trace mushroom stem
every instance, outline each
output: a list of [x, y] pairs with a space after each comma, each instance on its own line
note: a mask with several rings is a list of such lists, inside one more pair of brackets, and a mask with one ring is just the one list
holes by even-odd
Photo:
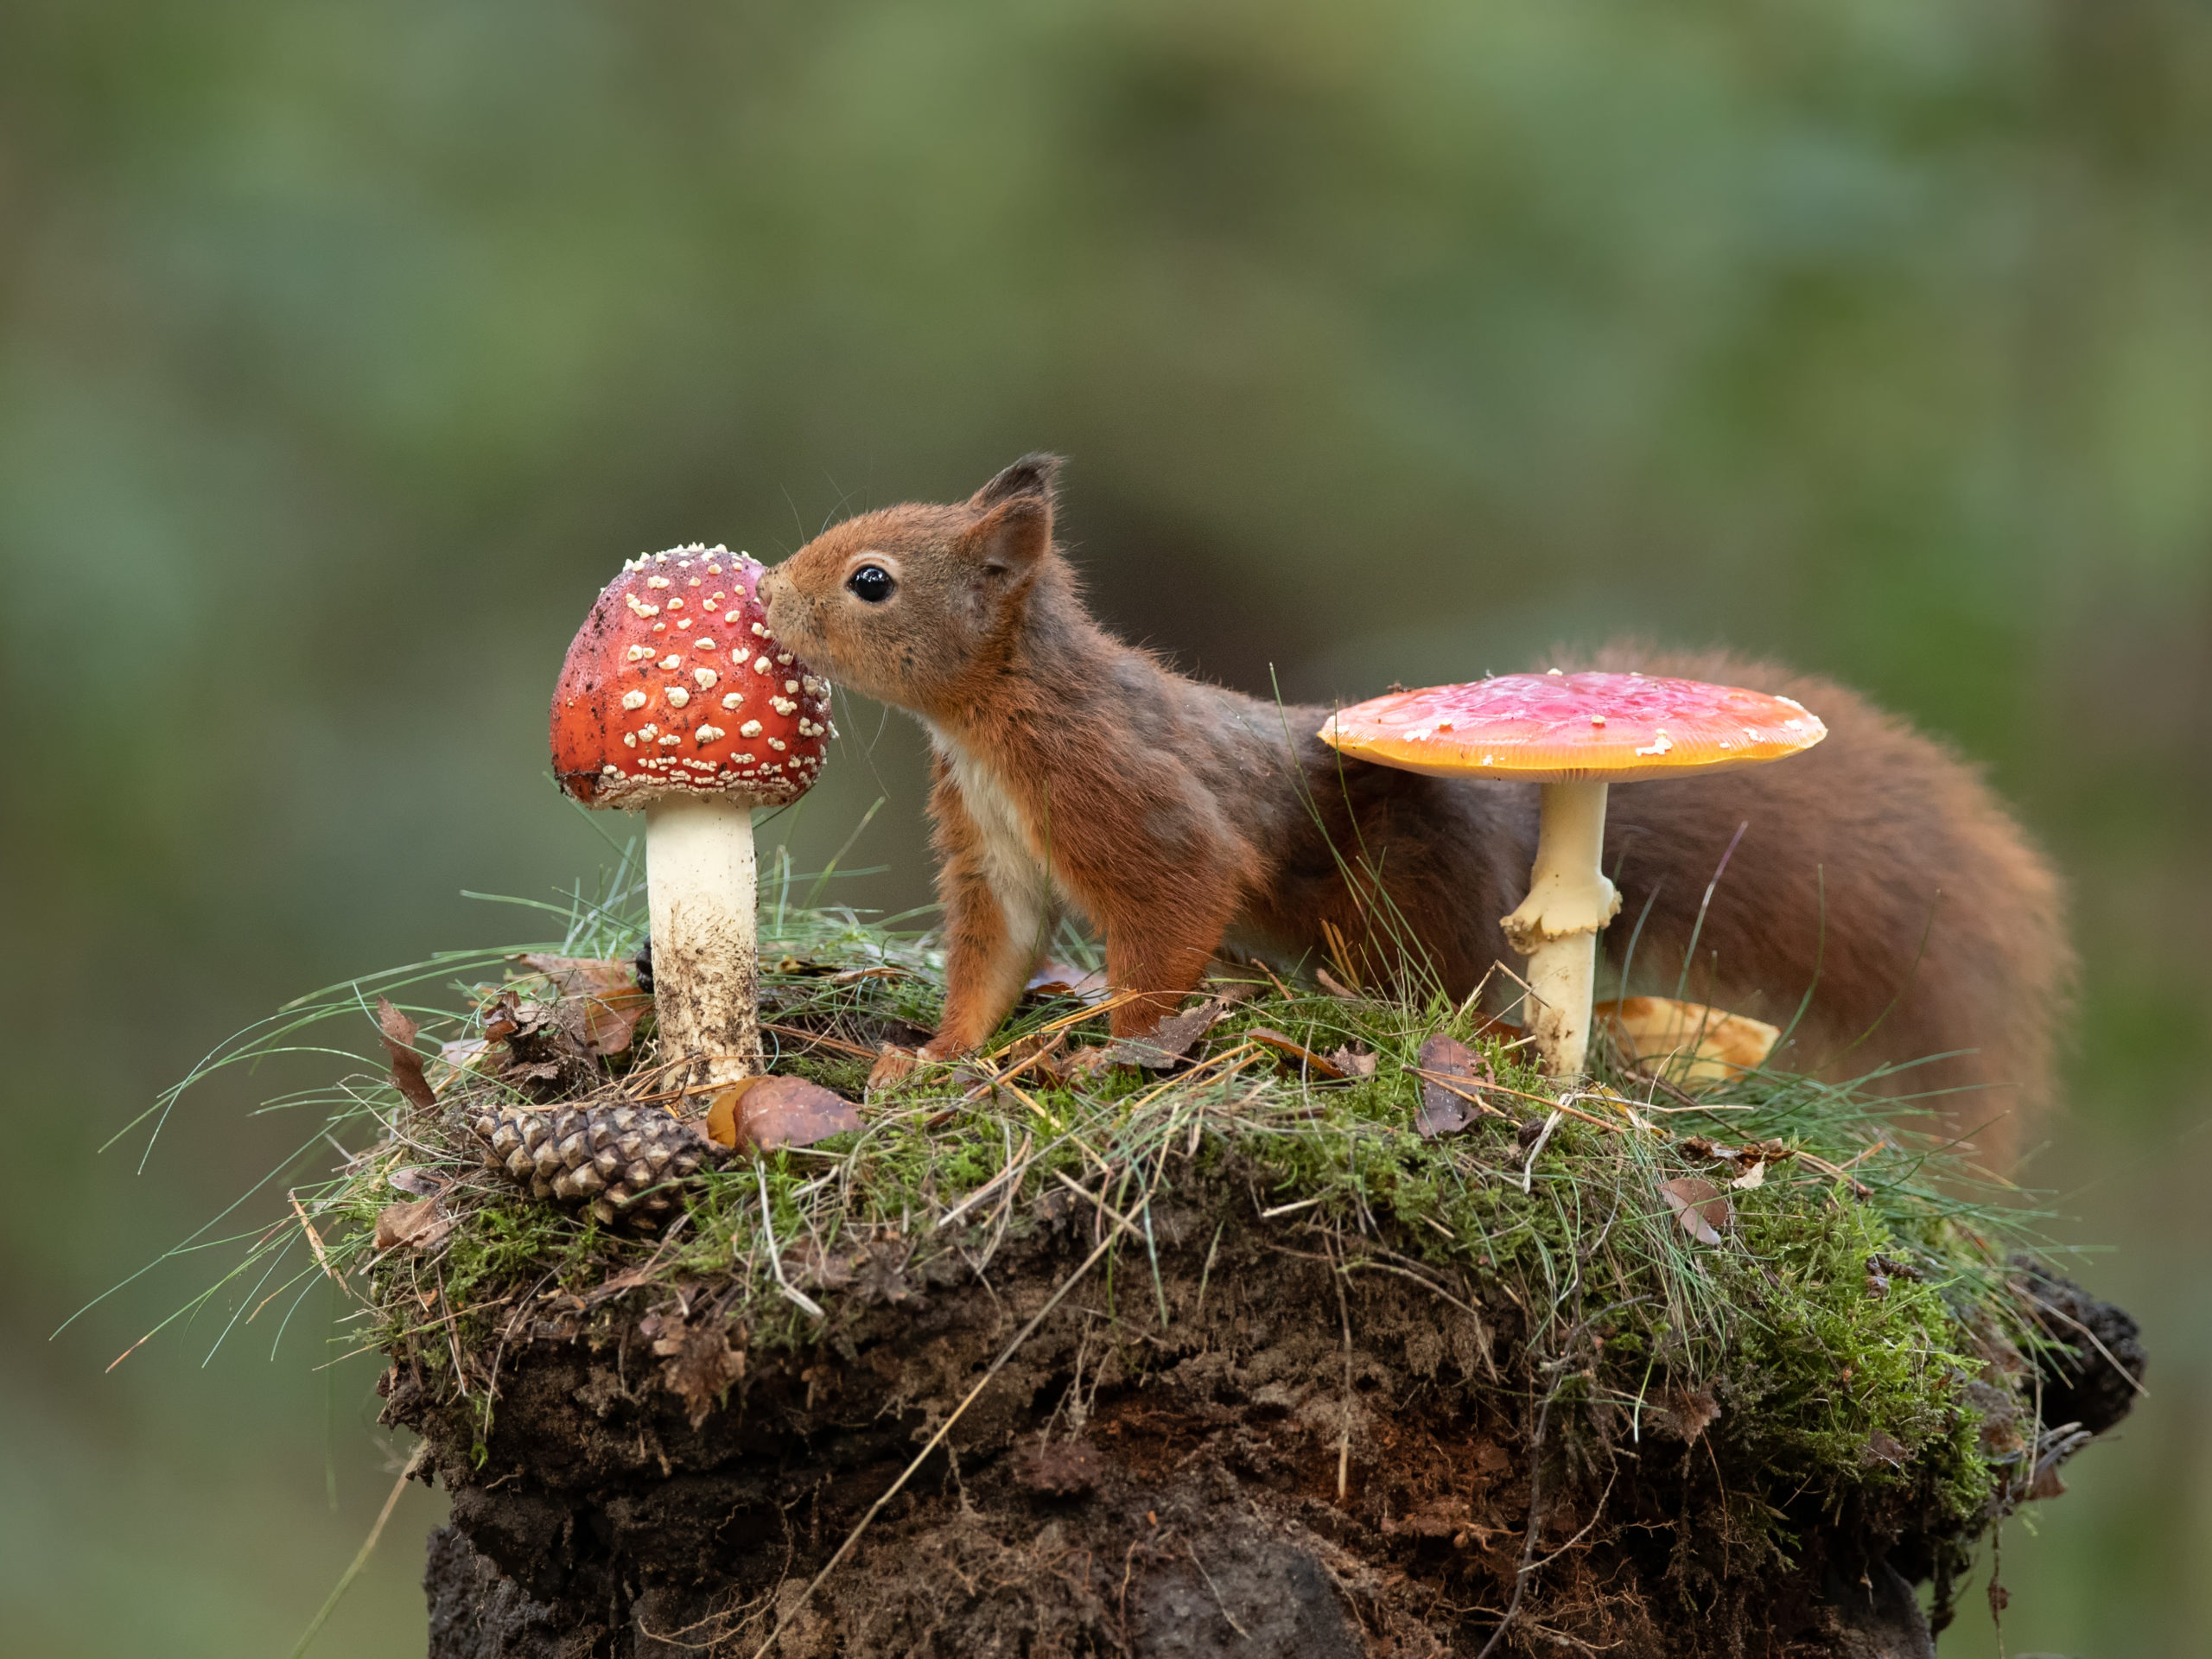
[[1535, 1001], [1528, 1022], [1548, 1075], [1556, 1080], [1569, 1080], [1581, 1074], [1586, 1057], [1592, 1015], [1596, 936], [1620, 909], [1620, 896], [1602, 871], [1601, 858], [1607, 786], [1604, 780], [1542, 784], [1538, 845], [1527, 899], [1500, 922], [1511, 946], [1529, 959], [1527, 980]]
[[646, 860], [656, 1015], [663, 1057], [684, 1062], [668, 1074], [671, 1086], [709, 1085], [735, 1081], [761, 1069], [757, 1012], [756, 866], [750, 806], [713, 797], [663, 796], [646, 804]]

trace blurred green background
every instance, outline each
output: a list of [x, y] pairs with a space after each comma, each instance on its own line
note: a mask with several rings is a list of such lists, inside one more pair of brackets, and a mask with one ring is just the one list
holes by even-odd
[[[210, 1257], [169, 1262], [48, 1340], [67, 1315], [207, 1220], [290, 1146], [304, 1125], [247, 1112], [275, 1084], [231, 1075], [187, 1101], [149, 1161], [93, 1148], [217, 1039], [297, 991], [442, 948], [531, 937], [529, 919], [461, 890], [549, 896], [606, 852], [545, 778], [545, 700], [567, 638], [621, 556], [699, 537], [777, 558], [843, 510], [964, 493], [1026, 448], [1070, 454], [1065, 528], [1106, 616], [1211, 676], [1319, 697], [1525, 664], [1549, 642], [1623, 630], [1752, 648], [1853, 681], [1984, 761], [2073, 879], [2088, 969], [2069, 1108], [2033, 1164], [2097, 1285], [2145, 1320], [2152, 1395], [2060, 1502], [2005, 1534], [2011, 1653], [2196, 1654], [2212, 1624], [2212, 1103], [2204, 1027], [2212, 975], [2212, 13], [2198, 0], [1801, 0], [1796, 3], [826, 1], [803, 7], [8, 0], [0, 15], [0, 689], [16, 755], [0, 783], [6, 1181], [0, 1205], [0, 1628], [20, 1655], [283, 1655], [353, 1554], [393, 1478], [364, 1358], [320, 1372], [331, 1310], [310, 1297], [271, 1363], [267, 1315], [204, 1363], [231, 1306], [102, 1368], [213, 1274]], [[919, 744], [904, 720], [849, 704], [841, 751], [793, 833], [809, 868], [883, 794], [851, 899], [901, 907], [926, 895]], [[333, 1657], [421, 1650], [420, 1541], [442, 1501], [416, 1489], [315, 1651]], [[1974, 1593], [1946, 1654], [1996, 1651]]]

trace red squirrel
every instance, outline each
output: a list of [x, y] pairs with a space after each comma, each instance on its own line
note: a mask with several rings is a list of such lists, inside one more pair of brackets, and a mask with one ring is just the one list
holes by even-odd
[[[1060, 909], [1071, 906], [1103, 932], [1109, 983], [1135, 995], [1111, 1012], [1116, 1034], [1141, 1033], [1177, 1007], [1225, 943], [1268, 961], [1320, 961], [1331, 925], [1366, 978], [1467, 998], [1497, 963], [1518, 969], [1498, 924], [1525, 891], [1537, 825], [1535, 786], [1439, 779], [1344, 759], [1315, 735], [1330, 710], [1267, 702], [1186, 677], [1097, 626], [1054, 539], [1056, 456], [1033, 454], [1005, 468], [963, 503], [887, 506], [838, 523], [765, 575], [759, 589], [775, 636], [835, 683], [918, 715], [935, 750], [931, 805], [949, 963], [944, 1017], [922, 1056], [939, 1059], [981, 1047], [1014, 1005]], [[2023, 1126], [2048, 1100], [2071, 965], [2059, 880], [1975, 772], [1947, 749], [1840, 685], [1721, 653], [1673, 654], [1618, 645], [1578, 664], [1738, 683], [1796, 698], [1827, 723], [1827, 741], [1782, 764], [1617, 788], [1606, 826], [1605, 861], [1624, 899], [1603, 945], [1617, 968], [1634, 935], [1636, 975], [1671, 993], [1695, 931], [1690, 995], [1787, 1025], [1805, 1001], [1785, 1065], [1838, 1077], [1897, 1065], [1890, 1091], [1919, 1095], [1994, 1168], [2013, 1161]]]

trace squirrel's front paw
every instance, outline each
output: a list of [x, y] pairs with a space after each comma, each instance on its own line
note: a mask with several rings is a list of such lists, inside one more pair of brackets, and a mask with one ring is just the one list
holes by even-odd
[[886, 1042], [880, 1046], [879, 1054], [866, 1080], [865, 1093], [870, 1096], [894, 1087], [912, 1074], [924, 1057]]

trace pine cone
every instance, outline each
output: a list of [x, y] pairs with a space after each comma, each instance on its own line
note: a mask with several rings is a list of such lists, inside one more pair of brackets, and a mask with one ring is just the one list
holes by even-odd
[[534, 1109], [509, 1103], [476, 1113], [471, 1126], [486, 1144], [486, 1164], [529, 1188], [534, 1197], [585, 1205], [603, 1224], [626, 1219], [640, 1225], [655, 1225], [674, 1212], [680, 1200], [676, 1185], [705, 1164], [718, 1161], [724, 1151], [696, 1128], [658, 1107], [626, 1105]]

